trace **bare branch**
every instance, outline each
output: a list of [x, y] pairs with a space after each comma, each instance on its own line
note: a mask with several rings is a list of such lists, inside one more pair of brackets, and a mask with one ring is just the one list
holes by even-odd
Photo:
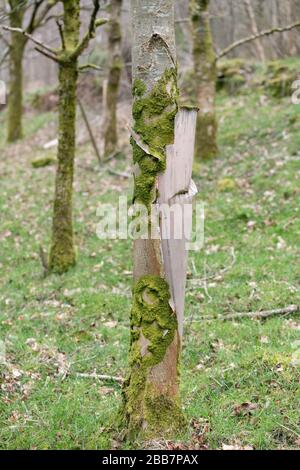
[[97, 64], [88, 63], [86, 64], [80, 65], [78, 68], [78, 69], [80, 72], [84, 71], [88, 69], [92, 69], [100, 71], [103, 71], [103, 68], [99, 66], [95, 65]]
[[94, 8], [91, 17], [88, 30], [79, 44], [73, 53], [72, 52], [71, 58], [78, 58], [82, 53], [88, 46], [91, 39], [95, 37], [96, 29], [100, 26], [108, 22], [108, 19], [98, 19], [97, 21], [97, 15], [100, 9], [99, 0], [93, 0], [94, 4]]
[[265, 30], [259, 33], [239, 40], [233, 43], [222, 51], [217, 54], [217, 60], [218, 60], [226, 55], [236, 48], [240, 46], [253, 41], [261, 37], [271, 35], [277, 32], [280, 33], [284, 32], [289, 31], [297, 27], [300, 27], [300, 21], [297, 22], [283, 27], [275, 27], [271, 29], [267, 30]]
[[26, 27], [26, 31], [30, 34], [43, 25], [48, 21], [47, 15], [52, 8], [57, 4], [59, 0], [54, 1], [46, 4], [44, 9], [41, 11], [39, 15], [38, 14], [38, 10], [41, 4], [44, 3], [40, 0], [36, 3], [40, 4], [38, 6], [32, 14], [31, 19], [27, 28]]
[[43, 2], [43, 0], [35, 0], [34, 4], [30, 18], [27, 28], [24, 29], [30, 34], [33, 33], [33, 32], [35, 28], [35, 20], [39, 9]]
[[54, 49], [38, 40], [30, 34], [28, 33], [24, 30], [20, 28], [13, 28], [5, 25], [1, 27], [7, 31], [20, 33], [21, 34], [34, 43], [40, 48], [44, 49], [50, 53], [56, 55], [57, 53]]
[[41, 54], [50, 59], [58, 63], [62, 62], [58, 59], [58, 57], [57, 56], [53, 56], [49, 53], [48, 53], [42, 49], [38, 48], [40, 47], [35, 47], [34, 49]]
[[123, 377], [118, 377], [100, 374], [94, 372], [90, 374], [86, 373], [76, 373], [77, 377], [82, 378], [86, 378], [97, 379], [103, 381], [111, 381], [116, 382], [123, 385], [124, 381]]
[[101, 167], [102, 165], [102, 160], [100, 152], [98, 148], [96, 140], [93, 134], [93, 132], [86, 113], [83, 105], [80, 99], [78, 98], [77, 97], [78, 104], [84, 121], [93, 147], [99, 163]]
[[0, 65], [1, 67], [3, 63], [4, 63], [8, 56], [10, 51], [9, 46], [4, 52], [0, 60]]
[[63, 27], [59, 19], [56, 19], [56, 23], [58, 28], [61, 40], [62, 48], [64, 51], [66, 47], [65, 48], [65, 43], [64, 32]]
[[3, 41], [7, 47], [10, 47], [10, 43], [9, 42], [2, 33], [0, 33], [0, 37], [1, 41]]

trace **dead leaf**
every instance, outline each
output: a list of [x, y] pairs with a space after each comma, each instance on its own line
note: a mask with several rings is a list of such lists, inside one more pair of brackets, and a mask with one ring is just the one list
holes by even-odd
[[249, 402], [244, 402], [244, 403], [237, 405], [234, 406], [233, 415], [236, 416], [242, 416], [251, 415], [253, 411], [254, 411], [258, 408], [258, 404], [253, 403]]

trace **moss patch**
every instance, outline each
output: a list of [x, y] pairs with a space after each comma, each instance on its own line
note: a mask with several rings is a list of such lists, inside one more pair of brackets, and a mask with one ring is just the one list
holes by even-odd
[[[167, 349], [173, 341], [177, 332], [177, 318], [170, 306], [170, 294], [169, 287], [166, 281], [158, 276], [147, 275], [140, 278], [135, 285], [133, 291], [133, 305], [131, 313], [131, 346], [129, 360], [131, 373], [125, 384], [124, 397], [125, 417], [129, 424], [129, 435], [133, 436], [141, 427], [149, 434], [153, 431], [157, 432], [178, 426], [178, 422], [183, 422], [182, 414], [178, 400], [156, 392], [149, 379], [150, 369], [160, 363], [164, 359]], [[146, 430], [144, 422], [148, 425]], [[177, 419], [174, 418], [174, 412]]]
[[38, 169], [36, 168], [41, 168], [56, 164], [57, 162], [56, 158], [54, 158], [51, 156], [48, 156], [33, 160], [31, 162], [32, 167]]
[[161, 78], [154, 86], [150, 92], [146, 94], [147, 87], [142, 80], [135, 80], [133, 86], [133, 95], [135, 99], [133, 106], [134, 130], [135, 132], [149, 149], [149, 154], [144, 150], [132, 139], [131, 141], [133, 149], [133, 161], [138, 164], [141, 171], [140, 175], [135, 177], [135, 182], [134, 199], [144, 204], [148, 207], [150, 203], [155, 200], [155, 181], [158, 174], [165, 170], [166, 162], [166, 146], [174, 143], [174, 121], [178, 110], [177, 101], [178, 96], [177, 81], [177, 71], [175, 68], [167, 69]]

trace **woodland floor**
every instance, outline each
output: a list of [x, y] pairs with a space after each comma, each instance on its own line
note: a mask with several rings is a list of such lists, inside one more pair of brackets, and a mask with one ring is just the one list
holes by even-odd
[[[289, 98], [275, 99], [247, 93], [233, 97], [220, 96], [218, 100], [220, 158], [207, 163], [195, 164], [194, 178], [200, 190], [198, 200], [204, 202], [206, 210], [205, 247], [200, 253], [191, 252], [187, 293], [185, 335], [182, 360], [182, 398], [186, 414], [191, 424], [190, 429], [172, 441], [160, 441], [148, 444], [157, 448], [207, 447], [213, 449], [250, 447], [257, 449], [300, 448], [300, 360], [300, 314], [273, 317], [265, 321], [245, 319], [238, 321], [199, 321], [200, 316], [273, 309], [300, 303], [300, 232], [299, 209], [300, 185], [300, 107], [291, 104]], [[50, 155], [41, 145], [55, 137], [55, 113], [38, 114], [28, 111], [25, 119], [26, 135], [24, 142], [11, 146], [4, 146], [4, 113], [0, 114], [0, 204], [1, 208], [0, 247], [0, 338], [7, 348], [0, 367], [0, 449], [105, 449], [126, 447], [113, 432], [112, 424], [121, 399], [120, 387], [115, 383], [80, 377], [78, 373], [124, 376], [128, 351], [131, 284], [131, 242], [119, 240], [100, 241], [96, 235], [98, 203], [113, 202], [125, 191], [130, 202], [131, 180], [99, 171], [89, 142], [79, 144], [77, 154], [74, 210], [78, 265], [66, 275], [43, 277], [38, 246], [49, 247], [55, 166], [33, 169], [30, 162], [35, 158]], [[130, 172], [130, 151], [127, 132], [121, 131], [126, 157], [110, 162], [105, 168]], [[123, 105], [120, 114], [125, 117], [130, 105]], [[126, 116], [121, 125], [126, 129]]]

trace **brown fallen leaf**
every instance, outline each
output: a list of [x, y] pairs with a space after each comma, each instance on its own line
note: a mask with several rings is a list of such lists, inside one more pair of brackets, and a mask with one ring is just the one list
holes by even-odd
[[244, 403], [237, 405], [234, 406], [233, 415], [234, 416], [242, 416], [251, 415], [253, 411], [255, 411], [258, 407], [258, 405], [254, 403], [248, 402], [244, 402]]

